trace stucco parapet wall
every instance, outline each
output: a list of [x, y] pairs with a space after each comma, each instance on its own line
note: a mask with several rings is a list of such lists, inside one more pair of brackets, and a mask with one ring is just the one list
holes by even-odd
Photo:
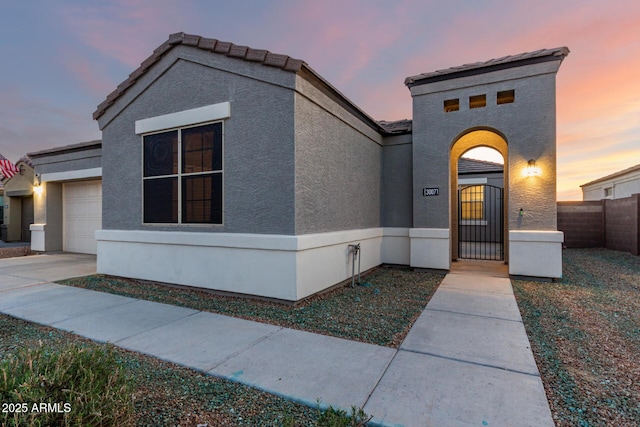
[[558, 58], [558, 60], [525, 66], [506, 69], [470, 76], [454, 78], [447, 80], [413, 86], [410, 89], [412, 96], [416, 96], [430, 94], [452, 90], [458, 90], [481, 85], [497, 83], [512, 80], [516, 80], [540, 75], [557, 73], [562, 61]]

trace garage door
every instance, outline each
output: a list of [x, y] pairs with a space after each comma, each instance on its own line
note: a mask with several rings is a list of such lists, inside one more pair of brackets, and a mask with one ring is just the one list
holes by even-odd
[[96, 254], [97, 250], [97, 244], [94, 233], [96, 230], [101, 229], [102, 199], [102, 191], [101, 180], [95, 181], [84, 181], [68, 183], [63, 184], [63, 250], [69, 252]]

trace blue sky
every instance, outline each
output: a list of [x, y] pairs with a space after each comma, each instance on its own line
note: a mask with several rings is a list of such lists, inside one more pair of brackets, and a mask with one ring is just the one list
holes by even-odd
[[308, 64], [375, 119], [393, 120], [411, 117], [411, 97], [403, 82], [405, 77], [452, 66], [545, 48], [568, 46], [571, 50], [557, 77], [558, 197], [565, 200], [582, 198], [578, 185], [612, 172], [640, 163], [640, 50], [640, 3], [635, 0], [581, 1], [419, 1], [415, 0], [235, 1], [85, 1], [3, 0], [0, 6], [0, 153], [14, 161], [27, 152], [101, 138], [92, 114], [98, 104], [172, 33], [181, 31], [281, 53], [305, 60]]

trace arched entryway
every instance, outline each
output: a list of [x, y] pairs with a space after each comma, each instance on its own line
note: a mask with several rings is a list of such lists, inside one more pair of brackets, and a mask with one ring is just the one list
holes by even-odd
[[[453, 141], [450, 151], [450, 189], [451, 201], [450, 205], [451, 233], [451, 258], [454, 262], [459, 258], [460, 248], [459, 238], [461, 232], [459, 227], [461, 223], [460, 216], [464, 214], [460, 207], [460, 200], [458, 170], [460, 158], [468, 151], [478, 147], [487, 147], [495, 150], [502, 155], [504, 162], [502, 190], [499, 202], [501, 210], [501, 217], [497, 223], [501, 230], [497, 230], [501, 237], [500, 247], [483, 246], [485, 251], [489, 248], [499, 253], [499, 257], [485, 257], [485, 259], [499, 259], [508, 262], [508, 239], [504, 236], [508, 236], [508, 221], [506, 215], [508, 211], [508, 197], [509, 167], [508, 146], [506, 138], [496, 130], [485, 128], [475, 128], [464, 132]], [[494, 197], [491, 189], [481, 186], [474, 188], [465, 186], [462, 195], [466, 197], [472, 195], [484, 201], [484, 198]], [[483, 203], [482, 209], [492, 209], [494, 204], [498, 204], [498, 200], [492, 200], [490, 205]]]

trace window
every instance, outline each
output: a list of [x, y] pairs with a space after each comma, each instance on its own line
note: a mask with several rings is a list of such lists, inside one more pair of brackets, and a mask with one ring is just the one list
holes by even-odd
[[470, 96], [469, 99], [469, 108], [471, 109], [485, 107], [486, 105], [486, 95], [484, 94], [482, 95]]
[[515, 99], [515, 90], [508, 90], [506, 91], [499, 91], [497, 94], [497, 103], [498, 105], [510, 103], [513, 103]]
[[143, 136], [143, 211], [144, 223], [222, 224], [222, 143], [223, 135], [221, 122], [199, 126], [174, 130]]
[[445, 100], [444, 103], [444, 112], [446, 113], [456, 111], [460, 110], [459, 109], [459, 99], [451, 99], [449, 100]]
[[473, 185], [462, 188], [460, 192], [461, 204], [461, 220], [484, 220], [484, 185]]
[[613, 195], [613, 187], [607, 187], [609, 188], [604, 188], [604, 196], [607, 197], [612, 197]]

